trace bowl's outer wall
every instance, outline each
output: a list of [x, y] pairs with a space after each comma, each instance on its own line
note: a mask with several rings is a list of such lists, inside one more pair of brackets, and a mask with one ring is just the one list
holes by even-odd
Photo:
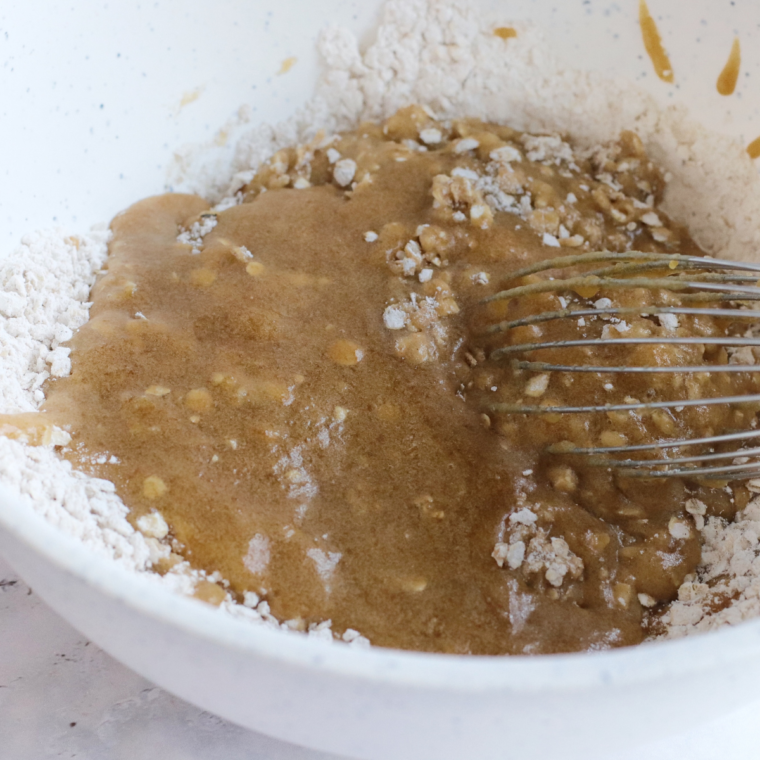
[[[137, 614], [128, 599], [104, 592], [74, 573], [41, 559], [12, 529], [0, 530], [0, 551], [51, 607], [112, 655], [161, 686], [203, 708], [246, 726], [298, 744], [368, 760], [439, 760], [443, 758], [477, 757], [483, 760], [545, 760], [561, 748], [564, 759], [611, 760], [616, 748], [648, 743], [669, 733], [731, 711], [759, 694], [760, 657], [744, 658], [689, 674], [669, 675], [663, 666], [662, 675], [639, 684], [620, 684], [612, 673], [599, 684], [575, 688], [528, 690], [517, 684], [462, 691], [454, 680], [446, 687], [389, 684], [379, 672], [376, 680], [335, 672], [321, 666], [319, 648], [310, 664], [288, 662], [196, 635], [194, 631], [152, 616]], [[652, 656], [663, 658], [667, 653], [654, 650]], [[760, 626], [755, 635], [760, 651]]]
[[[81, 0], [75, 4], [31, 0], [0, 7], [0, 129], [6, 148], [0, 172], [0, 256], [8, 252], [26, 231], [60, 225], [77, 232], [106, 219], [138, 198], [162, 191], [174, 147], [209, 139], [242, 102], [252, 103], [252, 121], [276, 121], [287, 116], [310, 95], [319, 66], [314, 44], [320, 26], [338, 22], [355, 30], [366, 43], [378, 16], [379, 0], [258, 1], [220, 0], [211, 6], [195, 0], [167, 0], [159, 4], [109, 3]], [[725, 657], [705, 644], [690, 673], [667, 674], [670, 661], [656, 647], [647, 656], [647, 673], [662, 670], [634, 685], [612, 673], [604, 684], [534, 691], [519, 686], [462, 690], [456, 682], [440, 687], [367, 678], [319, 665], [288, 662], [214, 641], [138, 608], [117, 592], [83, 580], [86, 573], [62, 569], [17, 527], [26, 517], [6, 498], [0, 513], [0, 547], [11, 564], [56, 611], [122, 662], [189, 701], [248, 727], [312, 747], [375, 760], [444, 758], [546, 758], [561, 748], [564, 757], [614, 757], [614, 746], [637, 746], [759, 696], [760, 656]], [[665, 103], [687, 104], [705, 124], [748, 141], [760, 133], [760, 45], [760, 3], [649, 0], [675, 68], [677, 88], [657, 81], [641, 46], [635, 0], [619, 3], [578, 0], [482, 0], [497, 24], [526, 19], [542, 24], [553, 48], [573, 67], [595, 69], [636, 80]], [[737, 95], [725, 100], [716, 94], [714, 83], [737, 33], [743, 44], [743, 71]], [[755, 627], [738, 642], [757, 656]], [[277, 75], [283, 59], [298, 57], [289, 74]]]

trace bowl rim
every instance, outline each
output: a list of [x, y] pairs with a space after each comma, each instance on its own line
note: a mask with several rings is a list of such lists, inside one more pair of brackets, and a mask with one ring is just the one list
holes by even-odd
[[372, 647], [365, 649], [316, 639], [297, 632], [278, 630], [237, 618], [196, 600], [173, 592], [143, 573], [129, 571], [48, 522], [8, 488], [0, 484], [0, 527], [43, 559], [101, 593], [143, 615], [195, 637], [236, 652], [288, 666], [342, 678], [396, 687], [464, 693], [486, 692], [559, 693], [586, 690], [601, 686], [629, 686], [686, 676], [737, 663], [760, 653], [760, 618], [713, 631], [674, 640], [648, 642], [642, 645], [602, 651], [547, 655], [452, 655]]

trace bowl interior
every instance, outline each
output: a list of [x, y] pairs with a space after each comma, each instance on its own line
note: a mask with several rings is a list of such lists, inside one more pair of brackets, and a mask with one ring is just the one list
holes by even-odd
[[[2, 112], [3, 133], [8, 146], [0, 191], [0, 255], [14, 247], [25, 232], [60, 225], [74, 232], [106, 220], [139, 198], [163, 191], [174, 151], [182, 145], [209, 140], [242, 104], [251, 104], [251, 121], [275, 123], [291, 114], [311, 93], [320, 67], [314, 41], [325, 24], [339, 24], [353, 30], [364, 44], [370, 41], [380, 14], [381, 0], [325, 0], [315, 3], [219, 0], [211, 13], [206, 3], [176, 0], [148, 6], [110, 5], [84, 0], [66, 8], [36, 0], [23, 4], [9, 4], [3, 11], [4, 39], [0, 83], [6, 102], [15, 104]], [[641, 43], [637, 2], [609, 4], [571, 0], [559, 4], [544, 0], [473, 0], [497, 25], [526, 20], [541, 27], [551, 47], [570, 67], [597, 71], [635, 81], [665, 104], [685, 105], [706, 125], [748, 141], [760, 134], [760, 102], [751, 91], [760, 74], [760, 55], [756, 54], [760, 8], [751, 3], [717, 5], [709, 0], [652, 0], [650, 6], [673, 62], [677, 84], [669, 86], [657, 80]], [[741, 36], [743, 54], [741, 79], [736, 96], [722, 99], [714, 85], [736, 35]], [[293, 56], [298, 60], [286, 74], [279, 74], [283, 60]]]
[[[154, 5], [108, 4], [84, 0], [71, 7], [34, 1], [5, 7], [3, 23], [9, 34], [2, 49], [6, 65], [0, 68], [0, 90], [9, 104], [2, 121], [7, 150], [0, 192], [0, 256], [10, 251], [25, 232], [58, 225], [75, 232], [106, 220], [138, 198], [164, 191], [175, 148], [211, 139], [242, 103], [251, 104], [250, 123], [275, 122], [288, 116], [310, 96], [320, 68], [314, 42], [324, 23], [341, 23], [369, 42], [379, 16], [381, 0], [324, 0], [318, 3], [221, 1], [213, 4], [175, 0]], [[758, 657], [760, 621], [693, 639], [613, 652], [540, 658], [465, 658], [385, 651], [362, 652], [256, 629], [218, 615], [196, 602], [179, 598], [88, 553], [20, 506], [10, 494], [0, 492], [0, 522], [6, 547], [18, 546], [17, 561], [28, 565], [36, 558], [42, 574], [61, 571], [107, 598], [117, 600], [138, 618], [158, 620], [200, 640], [299, 670], [319, 671], [368, 683], [471, 694], [491, 691], [527, 694], [542, 691], [567, 694], [608, 684], [626, 686], [713, 671]], [[558, 4], [548, 0], [482, 0], [478, 3], [497, 25], [526, 20], [540, 25], [552, 49], [570, 66], [635, 80], [664, 104], [688, 108], [704, 125], [748, 142], [760, 133], [760, 100], [753, 88], [760, 85], [760, 4], [716, 4], [707, 0], [650, 0], [674, 66], [676, 86], [657, 80], [641, 43], [637, 2], [610, 5], [571, 0]], [[736, 34], [742, 38], [743, 70], [736, 96], [724, 98], [716, 93], [715, 83]], [[298, 59], [287, 73], [279, 73], [285, 58]], [[49, 598], [55, 608], [67, 618], [67, 605]]]

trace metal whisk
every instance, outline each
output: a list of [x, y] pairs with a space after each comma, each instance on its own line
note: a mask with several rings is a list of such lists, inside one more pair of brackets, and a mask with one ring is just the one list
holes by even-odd
[[[678, 292], [681, 303], [694, 305], [591, 308], [565, 308], [496, 324], [487, 329], [487, 334], [506, 333], [515, 328], [562, 320], [604, 316], [618, 318], [624, 316], [694, 315], [760, 322], [760, 311], [750, 308], [752, 301], [760, 301], [760, 265], [680, 254], [629, 252], [624, 253], [595, 252], [557, 257], [511, 273], [511, 281], [546, 271], [593, 266], [597, 268], [567, 277], [551, 278], [503, 290], [484, 301], [526, 299], [542, 293], [571, 293], [638, 288]], [[583, 448], [557, 444], [548, 448], [551, 453], [588, 456], [587, 463], [605, 468], [618, 468], [628, 476], [655, 478], [682, 476], [719, 480], [739, 480], [760, 477], [760, 447], [715, 452], [715, 446], [735, 442], [741, 445], [760, 437], [760, 429], [747, 430], [693, 439], [662, 440], [649, 444]], [[730, 347], [760, 347], [760, 337], [706, 336], [683, 337], [675, 336], [606, 338], [526, 343], [498, 348], [491, 353], [492, 360], [511, 359], [512, 368], [534, 372], [613, 373], [721, 373], [760, 372], [760, 364], [704, 364], [688, 366], [624, 366], [578, 365], [532, 361], [525, 355], [538, 350], [553, 350], [572, 347], [637, 346], [648, 344], [691, 344]], [[488, 406], [492, 412], [512, 414], [567, 414], [666, 409], [722, 404], [726, 405], [760, 403], [760, 394], [588, 406], [550, 406], [498, 403]], [[674, 458], [636, 459], [637, 454], [698, 445], [707, 447], [707, 453]], [[739, 460], [725, 465], [726, 460]]]

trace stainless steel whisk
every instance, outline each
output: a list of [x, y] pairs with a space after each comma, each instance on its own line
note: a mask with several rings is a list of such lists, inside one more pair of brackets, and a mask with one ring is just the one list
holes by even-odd
[[[568, 292], [593, 286], [601, 290], [644, 288], [679, 292], [682, 302], [697, 305], [590, 308], [566, 308], [499, 323], [488, 328], [487, 334], [505, 333], [515, 328], [571, 318], [609, 316], [703, 315], [760, 322], [760, 312], [747, 307], [753, 301], [760, 301], [760, 265], [705, 257], [632, 251], [624, 253], [598, 252], [557, 257], [511, 273], [512, 280], [551, 270], [592, 265], [603, 265], [591, 271], [565, 278], [552, 278], [503, 290], [483, 302], [529, 298], [537, 294]], [[682, 476], [696, 476], [708, 479], [737, 480], [760, 477], [759, 447], [715, 452], [714, 445], [736, 442], [741, 445], [760, 437], [760, 429], [747, 430], [693, 439], [661, 440], [651, 444], [580, 448], [556, 445], [548, 448], [548, 452], [585, 456], [593, 466], [619, 469], [629, 476], [655, 478]], [[760, 347], [760, 337], [700, 337], [661, 336], [602, 339], [584, 339], [528, 343], [501, 347], [490, 353], [493, 360], [510, 358], [513, 368], [535, 372], [629, 373], [720, 373], [760, 372], [760, 364], [706, 364], [687, 366], [624, 366], [574, 365], [533, 361], [523, 357], [531, 351], [572, 347], [630, 346], [649, 344], [697, 344], [730, 347]], [[488, 406], [494, 412], [512, 414], [567, 414], [683, 408], [689, 406], [760, 403], [760, 394], [745, 395], [589, 406], [549, 406], [497, 403]], [[708, 453], [674, 458], [636, 459], [637, 453], [693, 446], [710, 446]], [[697, 304], [723, 302], [726, 308], [701, 307]], [[664, 269], [669, 270], [666, 276], [657, 276]], [[726, 460], [740, 460], [730, 464], [721, 464]]]

